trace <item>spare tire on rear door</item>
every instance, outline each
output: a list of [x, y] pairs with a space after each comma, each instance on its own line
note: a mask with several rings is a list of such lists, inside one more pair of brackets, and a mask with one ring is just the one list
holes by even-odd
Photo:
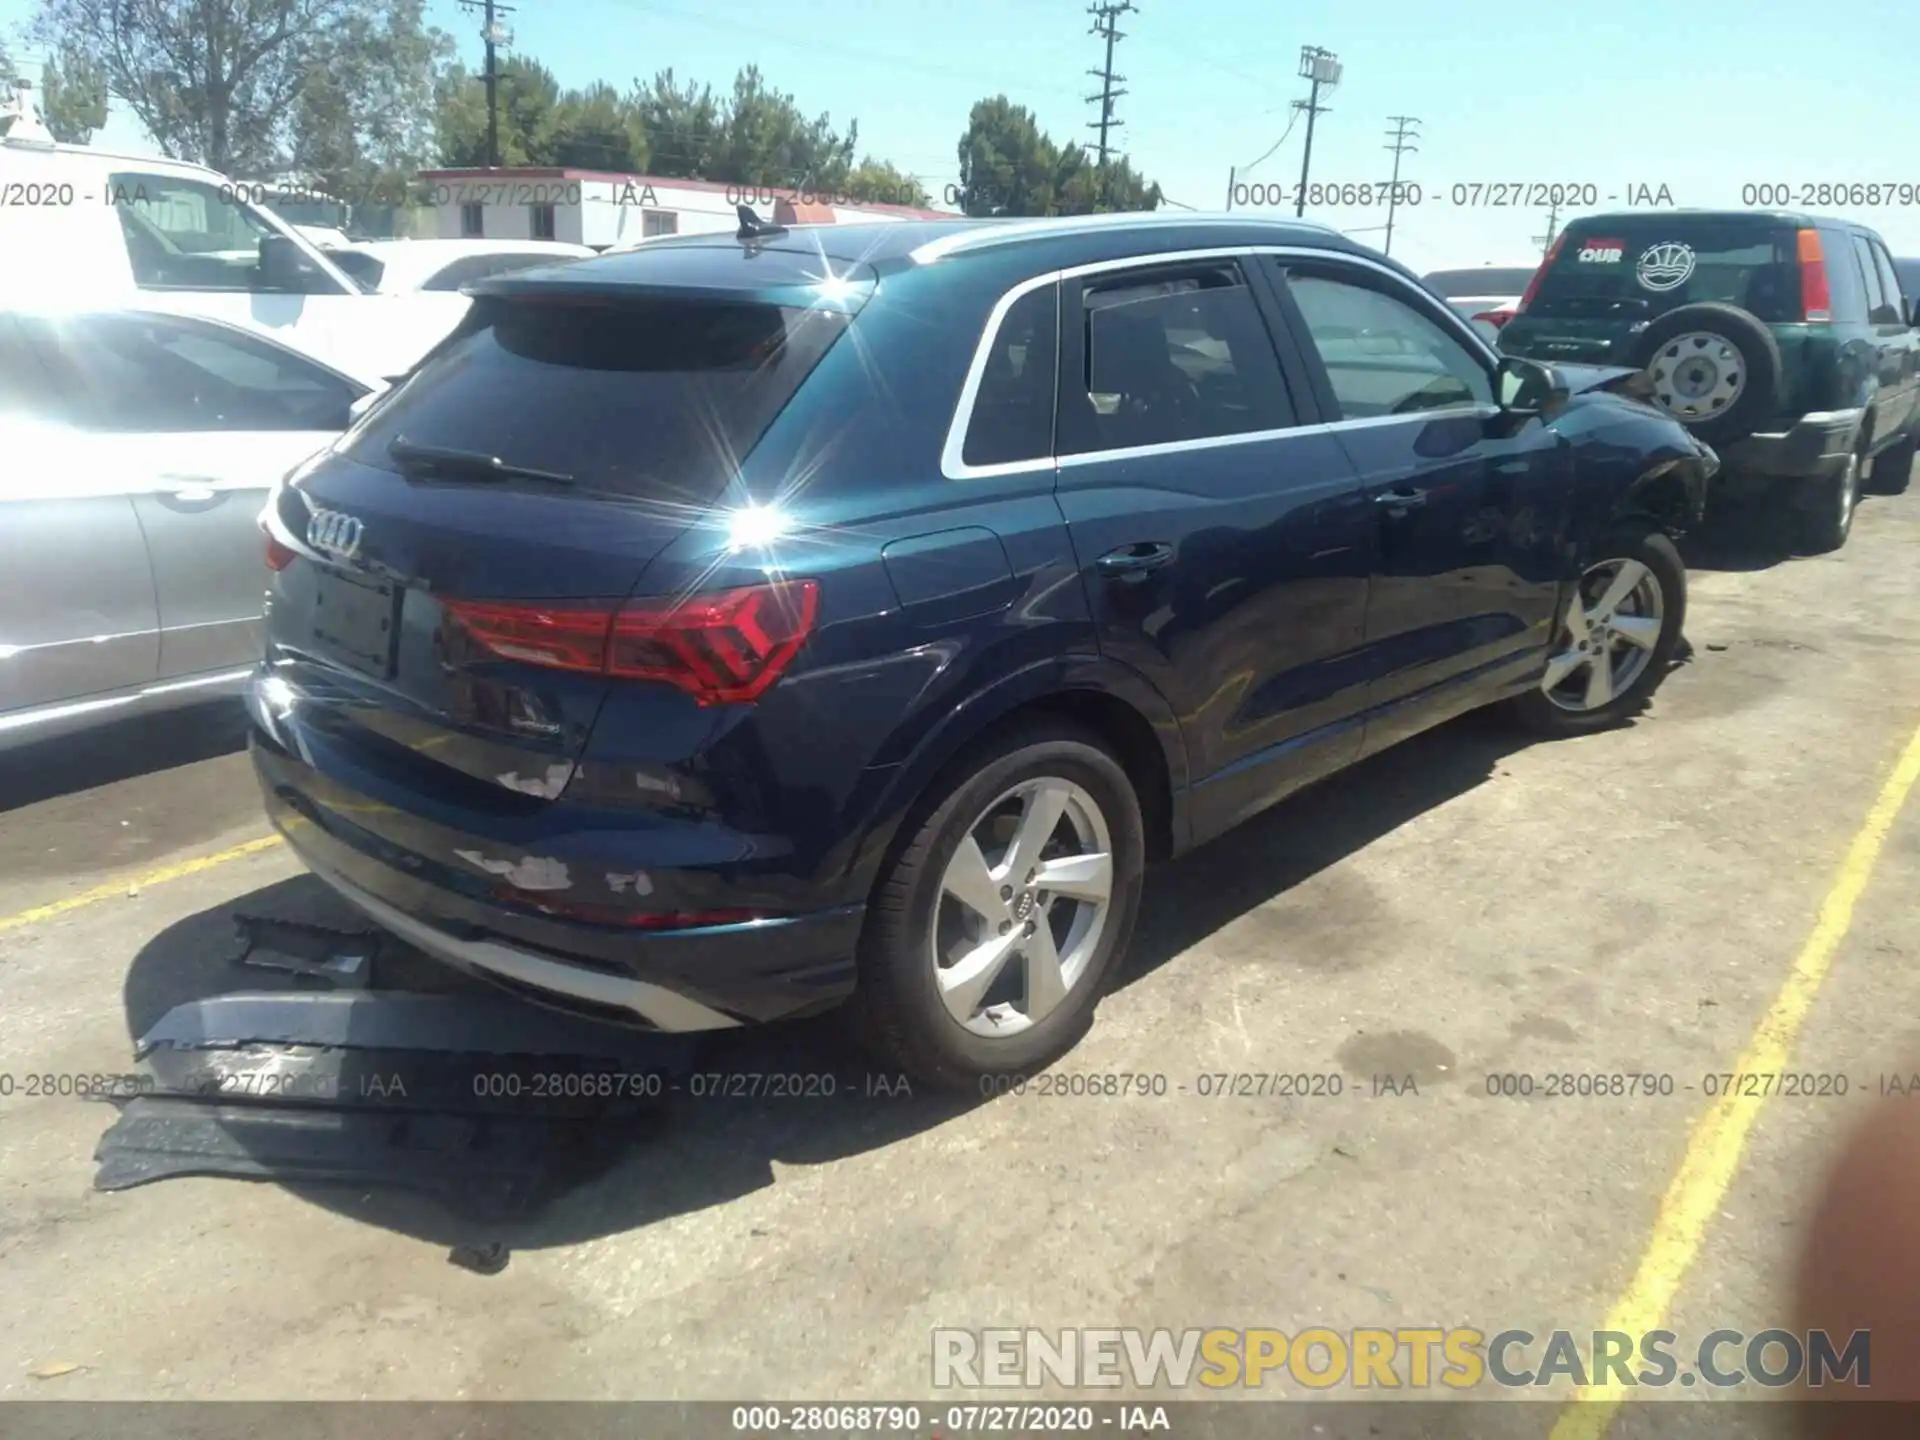
[[1771, 413], [1782, 369], [1778, 348], [1767, 326], [1748, 311], [1726, 303], [1705, 302], [1680, 306], [1652, 322], [1634, 347], [1634, 362], [1642, 366], [1653, 380], [1654, 402], [1708, 444], [1724, 444], [1749, 436]]

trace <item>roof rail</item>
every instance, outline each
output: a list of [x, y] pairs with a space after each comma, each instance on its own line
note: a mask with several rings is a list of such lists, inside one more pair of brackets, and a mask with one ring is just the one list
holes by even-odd
[[1302, 219], [1279, 219], [1226, 213], [1152, 211], [1148, 212], [1115, 212], [1087, 215], [984, 220], [973, 226], [948, 233], [917, 247], [908, 257], [915, 265], [932, 263], [953, 254], [1041, 236], [1098, 233], [1109, 230], [1147, 229], [1204, 226], [1226, 227], [1269, 226], [1276, 228], [1309, 229], [1331, 234], [1341, 233], [1324, 223]]

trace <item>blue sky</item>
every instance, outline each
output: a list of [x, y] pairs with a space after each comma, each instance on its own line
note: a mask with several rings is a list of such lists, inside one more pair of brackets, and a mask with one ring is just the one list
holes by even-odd
[[[1137, 0], [1115, 58], [1128, 92], [1118, 103], [1119, 143], [1171, 199], [1202, 210], [1224, 207], [1230, 168], [1254, 162], [1287, 130], [1302, 43], [1337, 51], [1345, 72], [1315, 130], [1314, 181], [1380, 181], [1389, 173], [1388, 116], [1420, 117], [1419, 153], [1406, 156], [1402, 178], [1422, 185], [1423, 202], [1398, 214], [1392, 252], [1417, 268], [1536, 260], [1545, 211], [1445, 204], [1456, 183], [1533, 181], [1597, 187], [1600, 208], [1617, 208], [1631, 186], [1666, 187], [1677, 205], [1741, 207], [1743, 185], [1877, 182], [1920, 188], [1920, 109], [1908, 68], [1916, 33], [1914, 0], [1855, 0], [1828, 26], [1804, 0], [1744, 0], [1714, 7], [1631, 0], [1589, 5], [1450, 7], [1424, 0], [1179, 0]], [[741, 64], [755, 63], [806, 110], [859, 121], [862, 147], [919, 175], [936, 196], [956, 178], [955, 147], [972, 101], [999, 91], [1032, 108], [1054, 138], [1086, 137], [1101, 50], [1082, 0], [517, 0], [515, 49], [544, 61], [570, 86], [601, 78], [620, 86], [665, 66], [724, 90]], [[1899, 254], [1920, 254], [1920, 205], [1820, 206], [1874, 224]], [[1303, 123], [1249, 178], [1292, 186], [1298, 181]], [[433, 15], [478, 66], [478, 21], [449, 0], [436, 0]], [[1313, 216], [1380, 245], [1384, 207], [1320, 211]], [[137, 125], [121, 117], [95, 143], [144, 145]], [[24, 22], [32, 0], [0, 0], [0, 34]]]

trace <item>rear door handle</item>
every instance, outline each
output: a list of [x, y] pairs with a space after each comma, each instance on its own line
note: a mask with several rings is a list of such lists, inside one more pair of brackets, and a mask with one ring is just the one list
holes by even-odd
[[1095, 561], [1095, 568], [1102, 576], [1123, 577], [1157, 569], [1171, 562], [1175, 555], [1175, 547], [1165, 542], [1139, 542], [1112, 551]]
[[1407, 510], [1421, 507], [1426, 503], [1427, 491], [1420, 489], [1395, 489], [1381, 492], [1375, 495], [1373, 503], [1394, 510]]

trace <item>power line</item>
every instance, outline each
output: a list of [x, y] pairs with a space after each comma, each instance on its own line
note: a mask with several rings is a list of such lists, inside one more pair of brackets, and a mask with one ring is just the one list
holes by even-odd
[[1109, 130], [1119, 129], [1123, 123], [1113, 117], [1114, 102], [1128, 93], [1123, 89], [1115, 89], [1116, 83], [1126, 79], [1113, 73], [1114, 49], [1117, 41], [1126, 37], [1117, 28], [1117, 19], [1124, 14], [1137, 12], [1131, 0], [1097, 0], [1087, 10], [1095, 18], [1091, 34], [1105, 39], [1105, 58], [1103, 68], [1086, 72], [1103, 83], [1100, 93], [1085, 98], [1086, 102], [1100, 104], [1100, 118], [1087, 127], [1098, 132], [1098, 160], [1103, 170], [1109, 162]]
[[[646, 0], [630, 0], [634, 8], [696, 26], [748, 35], [761, 42], [779, 43], [814, 54], [834, 54], [898, 70], [916, 71], [930, 75], [987, 84], [996, 92], [1008, 89], [1008, 76], [949, 67], [834, 41], [821, 32], [800, 35], [769, 29], [757, 23], [748, 24], [694, 13]], [[1057, 82], [1036, 83], [1014, 78], [1022, 89], [1042, 93], [1065, 93], [1065, 86]]]
[[1422, 123], [1417, 117], [1403, 116], [1389, 116], [1389, 120], [1397, 127], [1389, 136], [1390, 143], [1385, 147], [1393, 153], [1394, 159], [1385, 236], [1384, 253], [1390, 256], [1393, 228], [1400, 186], [1399, 181], [1402, 156], [1406, 153], [1417, 153], [1418, 147], [1410, 143], [1410, 138], [1417, 138], [1414, 128]]

